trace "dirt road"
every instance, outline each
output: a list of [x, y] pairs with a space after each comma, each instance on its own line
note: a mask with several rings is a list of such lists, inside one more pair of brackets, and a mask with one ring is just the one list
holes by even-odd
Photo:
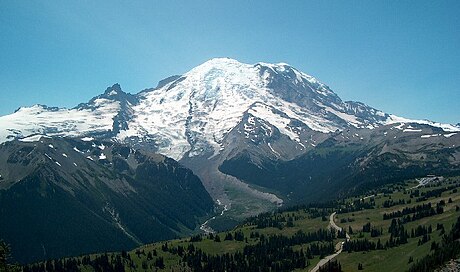
[[[321, 266], [325, 265], [327, 262], [333, 259], [341, 253], [343, 249], [343, 245], [345, 241], [340, 241], [340, 242], [336, 244], [336, 252], [333, 254], [327, 256], [320, 260], [319, 263], [309, 272], [317, 272]], [[336, 214], [336, 212], [335, 212], [330, 215], [329, 222], [329, 226], [334, 229], [341, 232], [342, 228], [338, 226], [337, 226], [335, 222], [334, 223], [334, 218]], [[347, 241], [351, 239], [347, 232], [346, 237], [346, 241]]]

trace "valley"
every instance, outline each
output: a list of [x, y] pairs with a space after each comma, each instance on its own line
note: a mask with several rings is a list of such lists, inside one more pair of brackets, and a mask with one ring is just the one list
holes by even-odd
[[[419, 183], [416, 179], [389, 185], [373, 190], [369, 194], [346, 199], [342, 201], [293, 207], [252, 217], [230, 231], [197, 235], [192, 237], [149, 244], [126, 252], [88, 255], [33, 265], [24, 270], [41, 271], [40, 267], [55, 267], [57, 262], [74, 266], [79, 270], [90, 271], [104, 270], [104, 265], [113, 266], [118, 265], [127, 271], [209, 271], [213, 270], [242, 271], [268, 271], [269, 267], [278, 271], [313, 271], [321, 259], [334, 254], [334, 259], [343, 271], [358, 271], [358, 265], [366, 271], [424, 271], [416, 266], [427, 255], [441, 249], [450, 232], [460, 233], [460, 224], [455, 225], [460, 217], [460, 177], [446, 177], [442, 180], [412, 188]], [[460, 252], [460, 244], [456, 242], [456, 252]], [[339, 228], [330, 228], [334, 224]]]

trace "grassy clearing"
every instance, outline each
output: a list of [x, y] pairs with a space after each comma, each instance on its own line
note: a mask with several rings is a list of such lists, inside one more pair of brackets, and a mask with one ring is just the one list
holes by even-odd
[[[363, 264], [364, 271], [406, 271], [410, 267], [409, 258], [412, 257], [414, 261], [421, 258], [429, 253], [432, 242], [440, 242], [441, 238], [440, 231], [436, 231], [436, 224], [443, 224], [446, 232], [449, 232], [453, 224], [460, 215], [460, 211], [456, 211], [456, 206], [460, 206], [460, 192], [455, 192], [451, 190], [444, 192], [438, 197], [432, 197], [424, 201], [419, 202], [415, 202], [415, 198], [411, 198], [408, 189], [414, 186], [414, 183], [408, 183], [401, 189], [390, 194], [384, 194], [374, 197], [376, 205], [376, 209], [364, 210], [357, 212], [339, 214], [337, 218], [337, 224], [348, 229], [349, 225], [356, 231], [360, 230], [364, 224], [369, 222], [378, 228], [383, 228], [385, 234], [377, 238], [371, 238], [367, 232], [364, 237], [374, 241], [379, 238], [383, 241], [389, 239], [388, 228], [392, 220], [383, 220], [383, 214], [426, 203], [430, 203], [434, 206], [442, 200], [447, 204], [444, 207], [444, 213], [435, 216], [427, 217], [411, 222], [405, 224], [406, 231], [419, 226], [432, 226], [433, 232], [430, 236], [431, 240], [423, 245], [418, 245], [419, 237], [413, 238], [409, 238], [408, 243], [390, 249], [365, 252], [356, 252], [352, 253], [344, 252], [336, 258], [341, 262], [343, 271], [356, 271], [359, 263]], [[449, 182], [454, 181], [458, 185], [459, 179], [451, 179], [438, 184], [427, 187], [423, 187], [418, 189], [421, 195], [429, 191], [445, 187]], [[386, 208], [382, 206], [385, 200], [391, 200], [396, 201], [403, 200], [407, 201], [412, 200], [410, 204], [396, 205], [392, 207]], [[354, 222], [340, 223], [340, 218], [352, 218]], [[355, 239], [359, 237], [360, 233], [356, 233], [350, 238]], [[448, 203], [450, 198], [453, 203]], [[364, 201], [371, 201], [370, 198]]]

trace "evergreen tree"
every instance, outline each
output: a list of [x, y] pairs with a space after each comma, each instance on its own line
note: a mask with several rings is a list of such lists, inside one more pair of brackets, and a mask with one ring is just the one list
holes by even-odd
[[19, 266], [12, 264], [8, 263], [11, 257], [11, 249], [9, 245], [5, 242], [2, 240], [0, 240], [0, 271], [3, 272], [3, 271], [7, 272], [20, 271], [20, 270]]

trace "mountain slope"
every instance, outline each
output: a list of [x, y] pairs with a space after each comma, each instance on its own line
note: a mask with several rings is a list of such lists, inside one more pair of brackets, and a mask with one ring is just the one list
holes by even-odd
[[[456, 146], [460, 145], [458, 137], [446, 138], [450, 134], [455, 135], [460, 129], [458, 125], [441, 124], [425, 120], [412, 120], [392, 115], [359, 102], [343, 101], [330, 88], [313, 77], [283, 63], [276, 64], [260, 63], [252, 65], [225, 58], [211, 59], [180, 76], [173, 76], [160, 82], [156, 88], [146, 89], [134, 95], [124, 93], [117, 84], [107, 89], [105, 93], [69, 110], [37, 106], [21, 109], [11, 115], [0, 117], [0, 141], [24, 137], [34, 133], [93, 137], [98, 139], [126, 144], [133, 148], [158, 152], [177, 160], [197, 174], [212, 197], [225, 208], [228, 215], [239, 219], [274, 208], [287, 200], [304, 200], [311, 195], [318, 198], [336, 195], [346, 187], [353, 191], [362, 167], [368, 165], [386, 165], [389, 175], [424, 165], [418, 150], [423, 150], [424, 158], [443, 153], [446, 171], [456, 166], [458, 158], [448, 148], [446, 141]], [[313, 158], [327, 150], [335, 151], [322, 159], [322, 163], [312, 163]], [[304, 168], [315, 174], [296, 177], [290, 171], [302, 172]], [[392, 136], [398, 140], [390, 141], [383, 134], [386, 129]], [[353, 178], [343, 174], [348, 169], [352, 169]], [[387, 160], [395, 160], [402, 164], [386, 164]], [[335, 180], [335, 186], [327, 185], [330, 178]], [[324, 167], [336, 173], [331, 177]], [[304, 177], [314, 180], [311, 184], [305, 181]], [[456, 160], [448, 160], [448, 156], [454, 156]], [[427, 172], [409, 171], [414, 174]], [[406, 137], [409, 133], [416, 138]], [[440, 140], [431, 144], [434, 139]]]
[[396, 182], [404, 179], [436, 174], [454, 175], [460, 173], [460, 133], [445, 132], [441, 129], [413, 123], [408, 124], [388, 125], [371, 130], [363, 129], [349, 129], [345, 131], [337, 132], [310, 151], [290, 161], [281, 161], [267, 158], [263, 160], [255, 161], [253, 153], [243, 152], [224, 161], [219, 168], [223, 173], [234, 176], [245, 182], [277, 190], [282, 198], [292, 202], [319, 201], [362, 192], [388, 182]]
[[213, 202], [197, 177], [190, 171], [172, 160], [161, 155], [135, 150], [125, 146], [108, 142], [102, 142], [87, 138], [80, 140], [53, 137], [49, 138], [39, 135], [0, 145], [0, 218], [6, 218], [0, 222], [0, 236], [12, 245], [14, 249], [13, 255], [19, 261], [26, 262], [85, 253], [126, 249], [149, 242], [173, 238], [181, 234], [189, 233], [196, 228], [200, 218], [205, 216], [213, 210]]
[[396, 184], [387, 185], [354, 197], [331, 202], [296, 206], [251, 218], [230, 231], [167, 241], [142, 246], [129, 252], [119, 252], [76, 257], [69, 261], [57, 260], [26, 266], [24, 271], [44, 271], [45, 265], [48, 272], [57, 271], [61, 268], [77, 271], [102, 271], [116, 270], [143, 271], [147, 270], [170, 271], [314, 271], [321, 260], [327, 260], [334, 255], [334, 260], [340, 262], [343, 271], [358, 271], [357, 267], [361, 266], [366, 271], [423, 271], [427, 264], [434, 268], [460, 255], [460, 221], [458, 208], [460, 204], [460, 177], [433, 177], [417, 180], [401, 181]]
[[219, 58], [203, 63], [182, 76], [173, 76], [161, 82], [157, 88], [145, 90], [135, 95], [125, 94], [117, 83], [102, 94], [70, 110], [37, 105], [30, 108], [21, 108], [12, 115], [0, 117], [1, 141], [38, 133], [71, 136], [112, 132], [109, 135], [123, 141], [134, 140], [138, 143], [147, 141], [161, 153], [178, 160], [186, 156], [215, 155], [221, 150], [224, 139], [229, 132], [240, 123], [245, 115], [249, 114], [272, 125], [302, 148], [308, 141], [299, 136], [298, 127], [306, 127], [314, 132], [328, 133], [349, 128], [372, 128], [387, 124], [401, 122], [411, 122], [422, 123], [440, 127], [447, 131], [460, 130], [458, 126], [443, 124], [422, 120], [409, 120], [385, 113], [359, 102], [343, 101], [328, 87], [313, 77], [301, 72], [286, 64], [258, 63], [254, 65], [244, 64], [232, 59]]

